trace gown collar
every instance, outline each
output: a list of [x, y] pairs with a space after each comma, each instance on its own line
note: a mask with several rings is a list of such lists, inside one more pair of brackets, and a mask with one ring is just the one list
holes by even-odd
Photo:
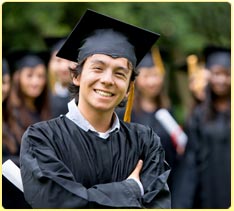
[[98, 132], [85, 118], [81, 113], [78, 108], [75, 102], [75, 99], [72, 99], [68, 104], [68, 112], [66, 115], [67, 119], [68, 118], [85, 131], [88, 132], [88, 131], [92, 131], [96, 133], [100, 137], [104, 139], [107, 139], [111, 133], [117, 130], [117, 132], [120, 128], [119, 118], [118, 117], [116, 113], [114, 111], [113, 119], [114, 117], [114, 121], [110, 129], [109, 129], [105, 132]]

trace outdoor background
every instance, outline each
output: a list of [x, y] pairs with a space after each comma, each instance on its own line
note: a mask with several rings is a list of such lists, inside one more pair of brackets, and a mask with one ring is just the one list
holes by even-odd
[[178, 121], [182, 122], [187, 110], [190, 97], [187, 86], [187, 75], [184, 66], [186, 58], [189, 54], [196, 54], [201, 58], [203, 49], [208, 45], [217, 45], [230, 48], [231, 44], [231, 5], [226, 2], [202, 2], [198, 3], [190, 2], [187, 3], [181, 2], [172, 3], [168, 2], [150, 2], [146, 3], [140, 2], [134, 2], [130, 3], [124, 2], [97, 2], [55, 3], [39, 3], [7, 2], [2, 5], [2, 43], [3, 55], [8, 53], [13, 50], [20, 49], [45, 50], [46, 46], [44, 39], [46, 37], [60, 37], [67, 36], [74, 27], [79, 19], [88, 8], [104, 14], [108, 15], [137, 26], [145, 28], [160, 34], [161, 36], [157, 44], [160, 48], [167, 72], [167, 87], [175, 112]]

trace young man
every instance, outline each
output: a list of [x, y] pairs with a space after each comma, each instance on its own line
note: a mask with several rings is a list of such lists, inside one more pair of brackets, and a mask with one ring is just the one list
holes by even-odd
[[71, 61], [77, 62], [77, 66], [72, 69], [73, 86], [71, 90], [75, 97], [68, 105], [69, 111], [66, 115], [46, 122], [42, 122], [31, 126], [25, 133], [22, 140], [21, 157], [21, 173], [23, 182], [25, 198], [33, 208], [170, 208], [170, 194], [167, 183], [167, 179], [170, 171], [164, 159], [164, 152], [158, 136], [149, 128], [141, 125], [120, 121], [114, 111], [127, 95], [130, 86], [135, 78], [135, 67], [157, 39], [159, 35], [127, 24], [92, 11], [88, 10], [81, 19], [60, 50], [57, 55]]

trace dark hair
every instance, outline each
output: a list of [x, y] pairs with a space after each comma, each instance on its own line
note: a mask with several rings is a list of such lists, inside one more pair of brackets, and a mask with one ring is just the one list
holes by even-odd
[[[74, 67], [75, 68], [69, 67], [71, 74], [71, 78], [75, 78], [79, 76], [81, 73], [83, 69], [84, 64], [86, 60], [86, 59], [79, 63]], [[78, 102], [79, 94], [80, 87], [75, 85], [76, 84], [71, 83], [68, 88], [70, 92], [71, 96], [71, 98], [74, 98], [76, 102]], [[131, 70], [132, 69], [131, 81], [134, 81], [138, 73], [131, 63], [132, 62], [128, 62], [128, 66]], [[126, 103], [127, 99], [125, 99], [117, 106], [122, 107], [124, 107]]]
[[[211, 121], [214, 119], [217, 113], [217, 110], [215, 106], [215, 102], [217, 98], [217, 95], [213, 92], [211, 87], [210, 84], [208, 84], [205, 91], [206, 91], [206, 97], [203, 104], [202, 105], [206, 115], [205, 114], [204, 119], [206, 122]], [[231, 117], [230, 115], [231, 113], [229, 109], [226, 113], [227, 115], [227, 119], [230, 119]], [[231, 96], [228, 98], [231, 99]], [[229, 94], [231, 95], [231, 91]], [[231, 100], [229, 103], [231, 104]], [[231, 109], [231, 106], [230, 107]]]
[[[164, 108], [170, 110], [171, 108], [171, 104], [170, 99], [167, 93], [165, 85], [165, 82], [163, 81], [163, 84], [160, 91], [158, 95], [154, 97], [154, 102], [157, 107], [157, 109]], [[141, 111], [140, 110], [140, 103], [141, 95], [140, 90], [139, 92], [137, 85], [136, 88], [134, 103], [134, 110], [137, 112]], [[162, 79], [164, 80], [166, 79]]]
[[[14, 73], [12, 81], [12, 85], [10, 94], [9, 99], [7, 103], [7, 106], [10, 111], [14, 117], [15, 121], [13, 122], [11, 126], [12, 128], [12, 132], [16, 135], [18, 140], [22, 138], [21, 137], [23, 133], [29, 125], [30, 125], [36, 122], [35, 121], [29, 113], [29, 110], [26, 105], [25, 98], [25, 97], [20, 87], [20, 83], [19, 78], [20, 70], [19, 70]], [[39, 115], [40, 121], [45, 120], [51, 118], [50, 105], [49, 94], [48, 83], [46, 82], [43, 90], [41, 94], [35, 100], [34, 104], [36, 108], [36, 110]], [[48, 82], [48, 77], [47, 80]]]
[[[7, 106], [7, 101], [8, 103], [9, 95], [2, 103], [2, 147], [3, 157], [5, 153], [6, 154], [17, 155], [19, 154], [19, 148], [20, 144], [21, 143], [17, 142], [17, 137], [21, 138], [17, 132], [19, 131], [18, 126], [14, 124], [15, 122], [12, 113]], [[12, 130], [16, 131], [15, 135], [11, 132]], [[20, 140], [19, 138], [18, 140]]]

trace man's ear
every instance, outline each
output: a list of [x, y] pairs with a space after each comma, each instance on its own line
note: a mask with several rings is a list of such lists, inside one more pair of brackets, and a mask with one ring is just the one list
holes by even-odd
[[125, 95], [126, 100], [127, 99], [130, 93], [130, 88], [132, 80], [131, 82], [130, 80], [129, 85], [127, 91]]
[[128, 90], [125, 95], [125, 98], [129, 98], [128, 97], [130, 93], [130, 91]]
[[80, 75], [76, 76], [78, 77], [73, 77], [73, 79], [72, 80], [74, 85], [79, 86], [80, 86]]

